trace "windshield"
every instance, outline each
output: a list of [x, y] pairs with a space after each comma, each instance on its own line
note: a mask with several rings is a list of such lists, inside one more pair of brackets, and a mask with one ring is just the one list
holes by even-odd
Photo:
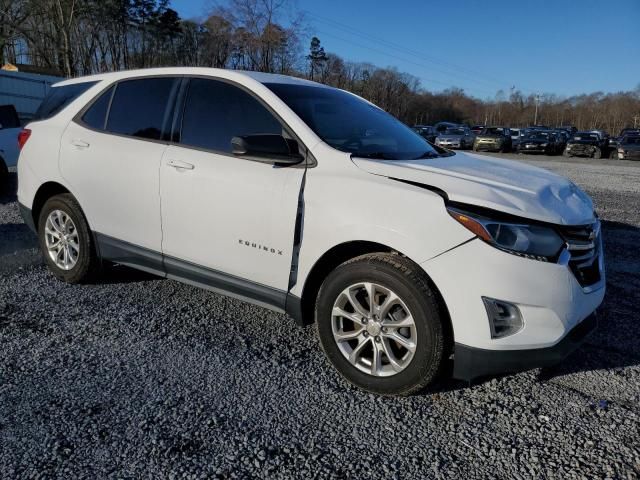
[[527, 137], [528, 139], [547, 140], [549, 139], [549, 133], [543, 132], [536, 131], [529, 133]]
[[501, 128], [487, 128], [481, 133], [484, 135], [502, 135], [504, 134], [504, 130]]
[[439, 156], [438, 152], [422, 137], [388, 113], [356, 96], [338, 89], [303, 85], [268, 83], [264, 84], [283, 101], [325, 142], [334, 148], [360, 157], [377, 158], [393, 160], [398, 159], [414, 159]]
[[622, 141], [623, 144], [627, 145], [632, 144], [636, 145], [640, 145], [640, 136], [635, 136], [637, 137], [624, 137]]
[[443, 134], [446, 135], [465, 135], [465, 130], [461, 128], [447, 128], [444, 132]]
[[584, 132], [579, 132], [574, 135], [573, 140], [599, 140], [599, 136], [598, 135], [594, 133]]

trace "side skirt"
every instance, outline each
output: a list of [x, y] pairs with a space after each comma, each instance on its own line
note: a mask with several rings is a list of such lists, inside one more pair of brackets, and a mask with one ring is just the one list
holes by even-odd
[[164, 256], [160, 253], [113, 238], [104, 234], [96, 233], [95, 235], [102, 259], [145, 271], [222, 294], [283, 313], [287, 302], [287, 292], [218, 271], [197, 265], [180, 259]]

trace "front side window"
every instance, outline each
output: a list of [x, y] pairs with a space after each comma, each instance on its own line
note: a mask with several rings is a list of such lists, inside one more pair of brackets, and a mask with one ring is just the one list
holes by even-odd
[[112, 133], [156, 140], [161, 138], [163, 130], [168, 123], [169, 112], [167, 107], [173, 91], [179, 83], [179, 79], [168, 77], [163, 78], [147, 78], [123, 81], [118, 83], [112, 99], [106, 126], [106, 130]]
[[67, 85], [51, 87], [47, 95], [39, 107], [34, 117], [34, 120], [44, 120], [52, 117], [58, 113], [79, 96], [98, 82], [92, 81], [90, 82], [84, 82]]
[[356, 96], [338, 89], [315, 86], [269, 83], [264, 84], [290, 107], [322, 140], [334, 148], [361, 157], [389, 159], [413, 159], [438, 156], [436, 150], [421, 136], [386, 112]]
[[189, 81], [185, 102], [180, 139], [181, 144], [220, 152], [231, 153], [232, 148], [231, 141], [234, 136], [241, 136], [263, 134], [283, 134], [282, 124], [260, 102], [247, 92], [231, 84], [221, 81], [198, 78], [194, 78]]

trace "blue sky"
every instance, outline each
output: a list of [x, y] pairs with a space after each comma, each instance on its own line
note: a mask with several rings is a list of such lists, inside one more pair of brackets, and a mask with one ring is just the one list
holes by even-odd
[[[393, 1], [333, 0], [297, 0], [298, 7], [306, 13], [309, 37], [317, 35], [328, 52], [335, 53], [348, 60], [370, 62], [381, 67], [392, 66], [419, 77], [423, 87], [432, 91], [456, 86], [477, 97], [493, 97], [498, 89], [508, 92], [512, 85], [526, 93], [545, 92], [566, 96], [597, 91], [608, 92], [633, 89], [640, 85], [640, 0], [456, 0], [397, 0]], [[206, 0], [172, 0], [172, 6], [185, 18], [201, 16], [213, 2]]]

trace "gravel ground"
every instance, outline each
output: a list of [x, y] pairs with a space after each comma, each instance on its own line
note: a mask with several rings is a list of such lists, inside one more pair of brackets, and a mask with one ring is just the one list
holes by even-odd
[[550, 157], [517, 157], [567, 175], [593, 195], [602, 218], [607, 252], [608, 288], [599, 330], [561, 366], [488, 380], [472, 386], [446, 379], [432, 391], [408, 398], [384, 398], [364, 393], [344, 383], [323, 357], [312, 328], [300, 329], [286, 316], [181, 284], [115, 266], [97, 285], [71, 286], [55, 281], [41, 263], [34, 239], [18, 216], [14, 176], [8, 192], [0, 196], [0, 478], [201, 478], [292, 477], [433, 478], [637, 478], [640, 474], [640, 323], [637, 316], [640, 309], [640, 164], [620, 161], [569, 160]]

